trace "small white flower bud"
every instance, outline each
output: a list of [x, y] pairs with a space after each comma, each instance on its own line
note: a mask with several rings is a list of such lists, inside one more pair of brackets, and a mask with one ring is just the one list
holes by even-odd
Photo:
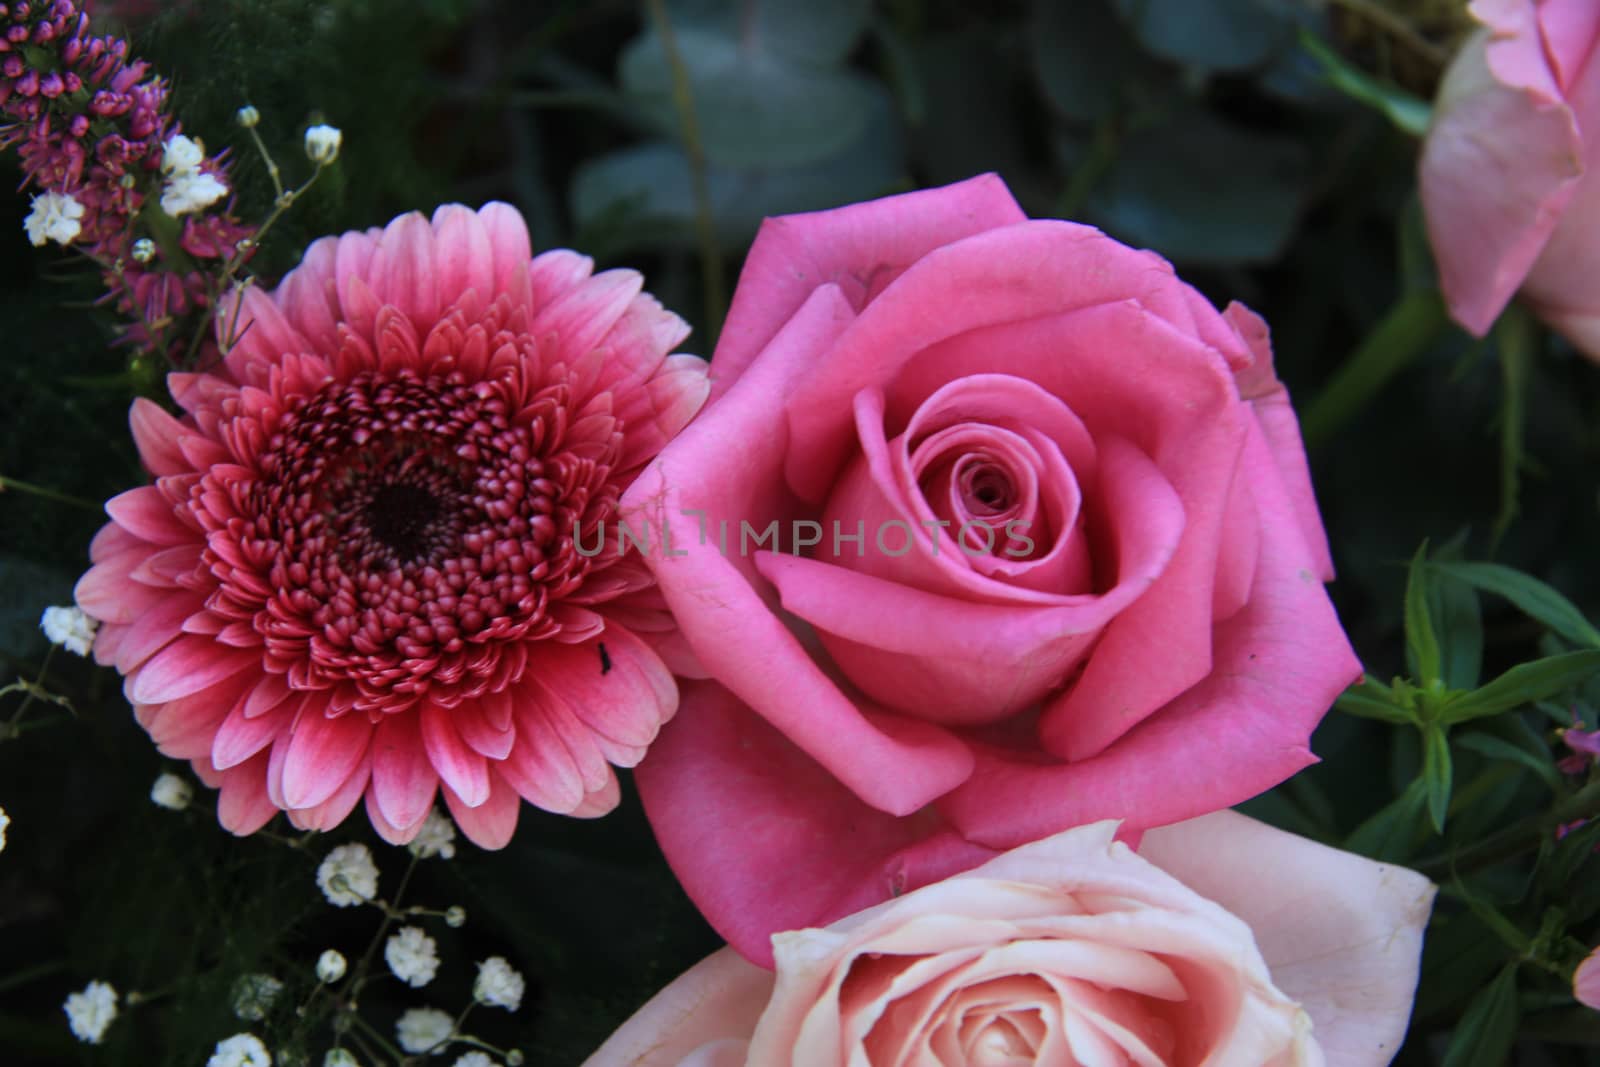
[[316, 974], [319, 980], [324, 983], [335, 983], [345, 975], [347, 967], [347, 961], [343, 954], [334, 949], [328, 949], [321, 953], [316, 964]]
[[145, 264], [151, 262], [157, 253], [157, 248], [153, 240], [146, 238], [139, 238], [132, 247], [132, 256], [138, 263]]
[[446, 911], [444, 916], [446, 924], [453, 928], [460, 928], [465, 924], [467, 917], [465, 909], [458, 905], [449, 907]]
[[359, 1067], [359, 1063], [351, 1052], [342, 1048], [336, 1048], [328, 1051], [324, 1056], [323, 1067]]
[[235, 120], [239, 126], [248, 129], [256, 127], [260, 120], [260, 113], [254, 106], [246, 105], [238, 109], [235, 116]]
[[45, 609], [41, 617], [40, 626], [48, 640], [80, 656], [86, 656], [90, 653], [98, 625], [97, 621], [89, 617], [76, 606], [53, 606]]
[[338, 157], [342, 144], [342, 130], [329, 125], [314, 125], [306, 130], [304, 145], [306, 154], [311, 161], [321, 166], [331, 164]]
[[189, 804], [193, 795], [192, 786], [182, 778], [170, 773], [163, 773], [154, 782], [150, 795], [152, 802], [161, 807], [169, 810], [178, 811], [184, 810]]

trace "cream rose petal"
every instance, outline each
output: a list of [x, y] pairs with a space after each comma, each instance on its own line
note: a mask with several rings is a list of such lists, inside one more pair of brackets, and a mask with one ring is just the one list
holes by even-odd
[[1302, 1004], [1315, 1024], [1314, 1035], [1330, 1067], [1363, 1067], [1389, 1063], [1403, 1039], [1416, 986], [1422, 937], [1436, 888], [1419, 873], [1326, 847], [1227, 810], [1148, 832], [1140, 845], [1140, 854], [1249, 924], [1278, 988]]
[[730, 948], [722, 948], [691, 968], [649, 1001], [602, 1045], [582, 1067], [744, 1067], [748, 1039], [772, 995], [775, 975], [746, 961]]

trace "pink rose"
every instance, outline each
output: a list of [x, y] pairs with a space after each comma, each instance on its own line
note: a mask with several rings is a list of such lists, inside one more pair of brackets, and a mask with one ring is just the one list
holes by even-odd
[[708, 409], [642, 473], [623, 501], [633, 525], [656, 531], [649, 564], [709, 682], [686, 684], [679, 715], [638, 770], [643, 800], [668, 860], [703, 913], [736, 948], [762, 961], [772, 932], [824, 923], [1066, 827], [1116, 817], [1135, 831], [1213, 811], [1265, 790], [1312, 761], [1307, 738], [1337, 693], [1360, 672], [1322, 586], [1332, 570], [1289, 397], [1273, 374], [1265, 324], [1238, 304], [1219, 314], [1154, 254], [1130, 249], [1083, 225], [1026, 218], [995, 176], [831, 211], [768, 220], [750, 252], [712, 368]]
[[1590, 174], [1600, 161], [1600, 65], [1593, 56], [1600, 39], [1600, 6], [1587, 0], [1475, 0], [1468, 9], [1485, 26], [1461, 49], [1442, 82], [1421, 160], [1420, 185], [1430, 239], [1438, 261], [1443, 291], [1456, 320], [1476, 336], [1484, 335], [1519, 287], [1533, 310], [1593, 358], [1600, 358], [1600, 298], [1591, 282], [1600, 269], [1600, 186]]
[[1406, 1031], [1433, 888], [1423, 876], [1311, 843], [1227, 811], [1149, 833], [1139, 856], [1113, 840], [1114, 823], [1081, 827], [1007, 853], [974, 870], [820, 928], [776, 934], [776, 974], [767, 973], [725, 948], [693, 968], [652, 999], [587, 1062], [586, 1067], [829, 1067], [870, 1062], [881, 1067], [937, 1062], [948, 1067], [1022, 1067], [1027, 1064], [1114, 1063], [1255, 1067], [1323, 1064], [1368, 1067], [1390, 1063]]

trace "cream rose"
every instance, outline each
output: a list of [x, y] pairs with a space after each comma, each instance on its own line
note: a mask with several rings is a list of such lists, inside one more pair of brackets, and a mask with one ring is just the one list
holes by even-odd
[[768, 973], [725, 948], [690, 970], [642, 1008], [588, 1061], [586, 1067], [837, 1067], [1092, 1065], [1255, 1067], [1326, 1064], [1353, 1067], [1387, 1064], [1403, 1038], [1417, 976], [1418, 955], [1434, 889], [1421, 875], [1314, 844], [1228, 811], [1147, 833], [1138, 854], [1116, 840], [1113, 821], [1081, 827], [1006, 853], [978, 868], [845, 918], [827, 928], [774, 935], [776, 973]]

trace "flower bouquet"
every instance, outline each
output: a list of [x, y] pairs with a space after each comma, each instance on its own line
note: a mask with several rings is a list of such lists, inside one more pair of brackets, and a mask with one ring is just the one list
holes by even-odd
[[0, 325], [8, 347], [0, 581], [7, 586], [0, 752], [0, 1059], [3, 1065], [779, 1067], [1220, 1067], [1583, 1064], [1600, 1048], [1600, 588], [1592, 572], [1600, 400], [1589, 173], [1600, 100], [1600, 8], [1576, 1], [1043, 0], [982, 11], [962, 5], [647, 1], [641, 6], [25, 0], [0, 3], [0, 157], [16, 176]]

